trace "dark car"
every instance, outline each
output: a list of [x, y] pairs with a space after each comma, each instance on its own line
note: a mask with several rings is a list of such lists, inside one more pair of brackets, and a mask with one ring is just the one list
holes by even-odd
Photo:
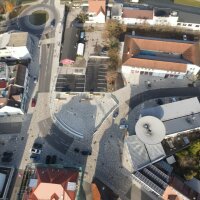
[[85, 155], [91, 155], [93, 153], [89, 150], [84, 150], [80, 152], [82, 153], [80, 154]]
[[156, 102], [158, 105], [163, 105], [163, 100], [161, 99], [157, 99]]
[[3, 162], [11, 162], [12, 161], [12, 157], [11, 157], [5, 156], [7, 157], [2, 157], [1, 160]]
[[45, 162], [46, 164], [50, 164], [51, 160], [51, 156], [49, 155], [46, 156], [46, 161]]
[[8, 151], [3, 153], [3, 157], [12, 157], [13, 156], [13, 152], [10, 152]]
[[55, 164], [57, 161], [57, 156], [55, 155], [53, 155], [51, 160], [51, 164]]
[[113, 119], [115, 119], [119, 114], [119, 110], [116, 110], [113, 114]]
[[40, 155], [38, 154], [32, 153], [30, 157], [30, 159], [32, 159], [34, 161], [39, 161], [40, 159]]
[[34, 149], [42, 149], [42, 147], [43, 145], [39, 143], [34, 143], [33, 146]]
[[78, 148], [74, 148], [74, 152], [79, 153], [80, 151]]

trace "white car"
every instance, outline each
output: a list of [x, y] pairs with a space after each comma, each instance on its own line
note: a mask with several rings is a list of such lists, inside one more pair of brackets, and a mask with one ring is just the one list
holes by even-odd
[[122, 124], [118, 127], [121, 129], [128, 129], [128, 124]]
[[31, 153], [36, 154], [41, 154], [41, 150], [39, 149], [32, 148], [30, 151]]

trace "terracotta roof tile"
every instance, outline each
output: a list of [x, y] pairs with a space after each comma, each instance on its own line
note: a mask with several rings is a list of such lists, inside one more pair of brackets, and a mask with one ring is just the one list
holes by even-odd
[[127, 35], [125, 38], [124, 47], [123, 57], [122, 59], [123, 65], [138, 66], [155, 69], [164, 69], [168, 71], [174, 70], [179, 72], [183, 72], [186, 71], [186, 64], [175, 62], [166, 61], [152, 60], [146, 58], [144, 59], [140, 58], [140, 59], [133, 58], [141, 51], [149, 51], [166, 53], [179, 55], [183, 58], [186, 62], [191, 63], [196, 65], [200, 65], [200, 47], [198, 43], [191, 42], [177, 41], [164, 39], [146, 38], [142, 37], [130, 36]]
[[153, 60], [137, 58], [130, 58], [124, 63], [123, 64], [123, 65], [139, 67], [144, 68], [154, 69], [170, 71], [181, 72], [186, 72], [187, 68], [186, 64], [182, 63], [176, 63], [163, 61]]
[[[39, 167], [41, 168], [37, 168], [36, 171], [38, 182], [37, 187], [32, 192], [29, 197], [29, 200], [38, 200], [37, 195], [45, 195], [41, 193], [41, 188], [48, 190], [48, 188], [52, 189], [51, 194], [52, 196], [54, 193], [53, 188], [58, 192], [60, 193], [61, 191], [62, 190], [68, 200], [69, 199], [74, 200], [76, 195], [76, 191], [67, 190], [67, 186], [68, 182], [73, 182], [77, 183], [77, 178], [78, 180], [79, 173], [77, 170], [69, 169], [63, 169], [51, 168], [47, 168]], [[34, 191], [40, 191], [35, 193]]]
[[97, 15], [101, 10], [105, 15], [106, 9], [106, 1], [104, 0], [89, 0], [88, 3], [89, 3], [88, 12], [96, 13]]
[[130, 18], [145, 19], [153, 19], [153, 10], [146, 10], [132, 9], [124, 8], [123, 11], [122, 18]]

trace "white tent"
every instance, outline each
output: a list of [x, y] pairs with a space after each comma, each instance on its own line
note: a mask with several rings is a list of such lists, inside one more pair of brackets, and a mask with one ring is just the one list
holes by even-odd
[[78, 43], [77, 51], [77, 55], [83, 56], [84, 52], [84, 44], [82, 43]]

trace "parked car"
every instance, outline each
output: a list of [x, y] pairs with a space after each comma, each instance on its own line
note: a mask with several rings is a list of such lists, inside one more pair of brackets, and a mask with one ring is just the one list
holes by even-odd
[[116, 118], [119, 114], [119, 110], [117, 109], [118, 110], [114, 111], [113, 115], [113, 119], [117, 119]]
[[85, 31], [81, 31], [80, 34], [80, 39], [84, 39], [85, 37]]
[[161, 99], [157, 99], [156, 102], [158, 105], [163, 105], [163, 100]]
[[37, 82], [37, 77], [35, 75], [33, 78], [35, 85]]
[[12, 157], [13, 156], [13, 152], [7, 151], [3, 153], [3, 157]]
[[168, 99], [170, 100], [168, 101], [172, 102], [176, 102], [178, 100], [174, 97], [172, 97]]
[[123, 130], [124, 129], [128, 129], [128, 124], [120, 124], [119, 128]]
[[91, 155], [93, 153], [89, 150], [84, 150], [80, 152], [82, 153], [80, 154], [85, 155]]
[[34, 161], [39, 161], [40, 159], [40, 155], [38, 154], [32, 153], [30, 157], [30, 159], [32, 159]]
[[2, 157], [1, 160], [3, 162], [11, 162], [12, 161], [12, 157], [11, 157], [5, 156], [7, 157]]
[[45, 162], [46, 164], [50, 164], [51, 162], [51, 156], [49, 155], [46, 156], [46, 161]]
[[33, 148], [38, 149], [42, 149], [42, 147], [43, 145], [39, 143], [34, 143], [33, 146]]
[[55, 155], [53, 155], [51, 160], [51, 164], [56, 164], [57, 160], [57, 156]]
[[74, 152], [79, 153], [80, 151], [78, 148], [74, 148]]
[[34, 98], [32, 98], [31, 105], [31, 107], [35, 107], [36, 105], [36, 99]]
[[41, 154], [41, 150], [39, 149], [32, 148], [31, 151], [31, 153], [36, 154]]

